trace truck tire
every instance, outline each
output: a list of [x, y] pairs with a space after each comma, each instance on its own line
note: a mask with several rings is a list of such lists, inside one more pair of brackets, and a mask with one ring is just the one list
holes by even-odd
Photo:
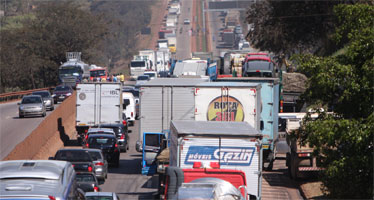
[[297, 180], [298, 178], [298, 164], [299, 162], [296, 154], [295, 153], [291, 153], [290, 162], [290, 164], [289, 162], [291, 168], [290, 171], [290, 175], [291, 179]]

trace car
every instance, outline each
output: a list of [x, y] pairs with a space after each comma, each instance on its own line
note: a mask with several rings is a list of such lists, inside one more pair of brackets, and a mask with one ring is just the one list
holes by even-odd
[[21, 102], [18, 103], [19, 107], [19, 118], [22, 118], [26, 116], [39, 115], [43, 117], [47, 116], [46, 115], [46, 107], [40, 95], [27, 95], [29, 96], [24, 96], [21, 101]]
[[99, 183], [96, 177], [93, 173], [85, 172], [77, 172], [76, 175], [75, 179], [77, 184], [77, 187], [81, 189], [85, 192], [100, 192]]
[[153, 71], [147, 71], [143, 73], [145, 74], [143, 75], [148, 75], [150, 78], [151, 79], [157, 78], [157, 72]]
[[112, 192], [87, 192], [85, 195], [86, 200], [120, 200], [120, 199], [116, 193]]
[[76, 172], [94, 172], [94, 165], [92, 157], [86, 149], [78, 148], [62, 148], [64, 149], [59, 149], [56, 153], [54, 157], [51, 157], [48, 159], [53, 160], [57, 160], [68, 161], [72, 163]]
[[105, 181], [106, 177], [107, 179], [108, 169], [108, 163], [103, 154], [101, 150], [102, 149], [86, 149], [92, 157], [95, 168], [95, 175], [99, 181]]
[[119, 164], [120, 156], [120, 150], [118, 146], [118, 142], [116, 137], [111, 135], [103, 134], [92, 134], [88, 136], [88, 137], [86, 145], [87, 148], [101, 149], [103, 153], [109, 164], [111, 164], [118, 168], [120, 163]]
[[129, 142], [128, 129], [123, 124], [119, 123], [117, 124], [102, 124], [101, 123], [100, 128], [109, 128], [113, 129], [113, 130], [116, 134], [118, 141], [118, 145], [121, 151], [126, 152], [129, 148]]
[[88, 142], [87, 141], [88, 136], [92, 134], [107, 134], [111, 135], [116, 136], [116, 133], [112, 130], [114, 129], [108, 128], [89, 128], [85, 136], [84, 143]]
[[140, 85], [144, 83], [145, 83], [150, 80], [150, 77], [147, 75], [141, 75], [137, 77], [136, 84], [134, 85]]
[[73, 94], [73, 90], [70, 86], [60, 85], [56, 87], [52, 95], [53, 99], [54, 99], [54, 103], [57, 104], [58, 102], [62, 102], [66, 99]]
[[182, 22], [186, 25], [190, 24], [191, 23], [190, 19], [186, 19], [188, 18], [184, 19], [184, 22]]
[[135, 99], [136, 109], [136, 119], [138, 119], [139, 113], [139, 88], [135, 88], [134, 86], [124, 86], [123, 88], [123, 92], [131, 92], [133, 95]]
[[133, 126], [135, 122], [136, 118], [136, 113], [137, 115], [136, 109], [136, 105], [135, 98], [133, 94], [129, 92], [124, 92], [122, 93], [123, 101], [123, 112], [126, 116], [130, 126]]
[[31, 94], [34, 95], [39, 95], [41, 96], [46, 107], [46, 109], [49, 109], [50, 111], [54, 110], [54, 101], [49, 91], [45, 90], [41, 91], [36, 91]]

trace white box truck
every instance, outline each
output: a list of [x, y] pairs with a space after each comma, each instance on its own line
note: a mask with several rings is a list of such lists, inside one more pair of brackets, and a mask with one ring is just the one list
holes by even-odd
[[244, 121], [259, 131], [261, 126], [260, 113], [261, 115], [261, 85], [257, 83], [226, 82], [225, 82], [212, 82], [208, 83], [203, 83], [196, 86], [195, 91], [195, 121]]
[[143, 56], [147, 62], [148, 63], [147, 70], [155, 70], [156, 66], [156, 57], [155, 52], [156, 51], [152, 50], [146, 49], [148, 50], [143, 50], [139, 51], [139, 56]]
[[[191, 169], [195, 166], [217, 166], [221, 169], [229, 169], [240, 170], [244, 172], [246, 176], [247, 187], [246, 189], [248, 194], [261, 200], [262, 166], [262, 146], [261, 142], [262, 134], [247, 123], [245, 122], [223, 122], [185, 121], [172, 120], [170, 126], [170, 166], [175, 166], [184, 169]], [[250, 199], [248, 196], [246, 199]]]
[[78, 84], [76, 89], [77, 93], [76, 98], [76, 128], [77, 132], [80, 136], [84, 135], [86, 130], [90, 127], [95, 126], [102, 124], [114, 124], [123, 122], [123, 117], [122, 113], [123, 109], [122, 88], [122, 83], [107, 83], [95, 82], [93, 83], [88, 83]]

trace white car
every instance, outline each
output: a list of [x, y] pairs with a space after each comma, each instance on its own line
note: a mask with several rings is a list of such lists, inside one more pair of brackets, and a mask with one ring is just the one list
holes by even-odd
[[123, 92], [123, 114], [124, 112], [126, 116], [129, 123], [129, 125], [134, 125], [134, 124], [136, 117], [136, 104], [134, 95], [130, 92]]
[[184, 24], [188, 25], [189, 23], [190, 25], [190, 19], [184, 19]]
[[150, 78], [151, 79], [157, 78], [157, 72], [153, 71], [147, 71], [143, 73], [145, 74], [143, 75], [148, 75]]

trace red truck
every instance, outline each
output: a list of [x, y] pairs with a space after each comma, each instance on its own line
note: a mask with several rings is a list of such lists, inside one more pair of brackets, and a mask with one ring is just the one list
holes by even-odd
[[160, 193], [160, 199], [201, 199], [215, 199], [216, 196], [231, 196], [237, 199], [246, 199], [247, 195], [246, 190], [247, 183], [246, 182], [246, 176], [244, 172], [239, 170], [223, 169], [219, 169], [219, 162], [211, 162], [207, 169], [201, 162], [195, 162], [193, 169], [182, 169], [178, 167], [170, 167], [166, 168], [166, 175], [161, 182]]

